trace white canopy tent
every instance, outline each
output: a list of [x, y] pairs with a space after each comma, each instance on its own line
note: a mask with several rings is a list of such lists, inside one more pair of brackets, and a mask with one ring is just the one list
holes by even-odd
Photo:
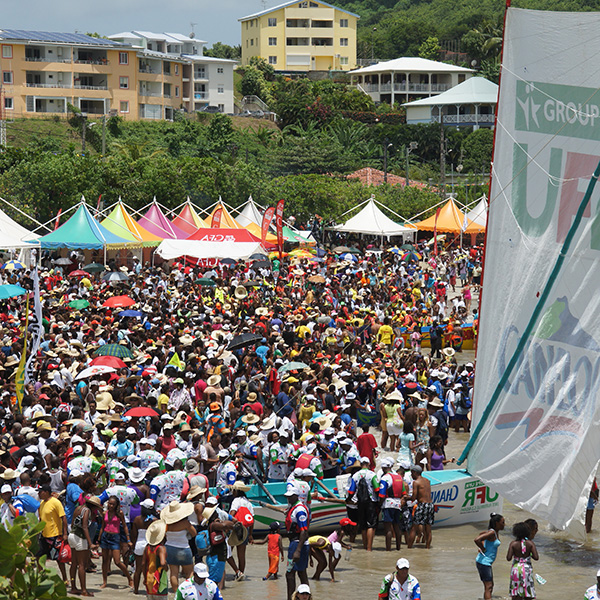
[[263, 215], [251, 196], [250, 196], [235, 218], [238, 223], [243, 227], [247, 227], [251, 222], [261, 227], [262, 223]]
[[256, 253], [266, 253], [260, 242], [205, 241], [193, 240], [163, 240], [155, 252], [165, 260], [175, 259], [184, 256], [188, 256], [200, 259], [213, 258], [219, 259], [230, 258], [236, 260], [247, 259], [252, 255]]
[[331, 228], [332, 230], [344, 233], [357, 233], [380, 236], [383, 237], [400, 236], [412, 238], [416, 234], [416, 229], [398, 224], [388, 217], [383, 212], [377, 205], [377, 201], [372, 196], [364, 205], [360, 212], [343, 224]]
[[479, 225], [486, 226], [487, 224], [487, 219], [488, 203], [485, 194], [479, 199], [479, 201], [476, 206], [469, 211], [466, 215], [467, 219]]
[[12, 249], [15, 248], [32, 248], [39, 236], [26, 229], [7, 215], [4, 211], [0, 210], [0, 248]]

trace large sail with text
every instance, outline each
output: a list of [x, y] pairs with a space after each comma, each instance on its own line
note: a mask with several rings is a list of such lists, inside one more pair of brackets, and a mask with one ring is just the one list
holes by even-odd
[[468, 468], [507, 499], [562, 528], [581, 519], [600, 456], [597, 431], [600, 420], [600, 187], [593, 176], [600, 162], [600, 35], [600, 13], [547, 12], [508, 8], [507, 14], [490, 201], [474, 399], [472, 437], [463, 457], [468, 456]]

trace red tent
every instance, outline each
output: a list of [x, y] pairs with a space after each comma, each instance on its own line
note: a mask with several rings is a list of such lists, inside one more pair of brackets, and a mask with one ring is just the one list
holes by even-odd
[[[191, 235], [186, 240], [195, 240], [213, 242], [230, 242], [234, 243], [239, 242], [256, 242], [261, 243], [261, 240], [249, 231], [243, 228], [236, 229], [222, 228], [199, 228]], [[266, 242], [265, 247], [268, 248], [272, 248], [276, 245]]]

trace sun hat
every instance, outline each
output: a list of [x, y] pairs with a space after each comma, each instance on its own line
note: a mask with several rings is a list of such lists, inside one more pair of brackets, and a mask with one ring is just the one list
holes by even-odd
[[99, 508], [102, 508], [102, 504], [98, 496], [91, 496], [87, 498], [85, 502], [88, 504], [90, 504]]
[[443, 404], [439, 399], [440, 398], [435, 398], [435, 399], [428, 401], [428, 405], [435, 408], [443, 408], [444, 405]]
[[215, 387], [219, 385], [221, 381], [221, 376], [216, 374], [210, 376], [207, 381], [207, 385], [210, 387]]
[[185, 471], [190, 474], [195, 474], [199, 473], [200, 467], [198, 463], [195, 459], [188, 459], [185, 466]]
[[192, 500], [202, 494], [205, 493], [207, 488], [199, 485], [195, 485], [190, 488], [190, 489], [187, 495], [187, 501]]
[[173, 524], [191, 515], [194, 511], [194, 507], [192, 503], [184, 502], [184, 503], [174, 500], [169, 503], [166, 507], [161, 510], [160, 515], [162, 520], [167, 524]]
[[152, 522], [148, 527], [146, 531], [146, 540], [148, 544], [154, 546], [160, 544], [165, 537], [166, 534], [167, 524], [165, 521], [159, 519]]
[[232, 547], [238, 546], [242, 544], [247, 540], [248, 536], [248, 529], [240, 523], [235, 525], [226, 542]]
[[252, 424], [257, 423], [260, 421], [260, 417], [254, 413], [250, 413], [245, 415], [240, 419], [245, 423], [248, 424]]
[[247, 485], [241, 481], [235, 481], [231, 488], [232, 490], [236, 490], [244, 492], [247, 492], [251, 490], [251, 486]]
[[129, 476], [132, 483], [137, 483], [142, 482], [146, 474], [144, 470], [143, 470], [138, 467], [134, 467], [136, 468], [131, 469], [129, 473]]
[[408, 569], [410, 568], [410, 564], [407, 558], [399, 558], [396, 564], [396, 568], [399, 569], [404, 569], [404, 568]]

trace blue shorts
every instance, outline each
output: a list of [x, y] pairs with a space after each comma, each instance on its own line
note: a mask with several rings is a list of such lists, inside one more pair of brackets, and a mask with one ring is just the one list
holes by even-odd
[[103, 532], [100, 541], [100, 547], [104, 549], [115, 550], [120, 550], [120, 539], [121, 537], [119, 533], [109, 533]]
[[207, 566], [209, 570], [209, 578], [216, 583], [219, 584], [223, 576], [225, 569], [226, 562], [218, 560], [217, 555], [210, 555], [210, 554], [205, 557]]
[[299, 540], [293, 540], [289, 543], [287, 567], [286, 572], [297, 571], [306, 571], [308, 567], [310, 548], [308, 544], [303, 545], [300, 553], [300, 557], [298, 561], [294, 562], [292, 558], [298, 546]]
[[165, 546], [167, 553], [167, 565], [182, 566], [193, 565], [194, 563], [193, 555], [190, 547], [183, 548], [166, 545]]
[[382, 511], [382, 520], [384, 523], [401, 524], [403, 515], [401, 510], [396, 508], [384, 508]]
[[478, 570], [480, 577], [481, 582], [492, 582], [493, 578], [492, 565], [484, 565], [476, 561], [476, 566]]

